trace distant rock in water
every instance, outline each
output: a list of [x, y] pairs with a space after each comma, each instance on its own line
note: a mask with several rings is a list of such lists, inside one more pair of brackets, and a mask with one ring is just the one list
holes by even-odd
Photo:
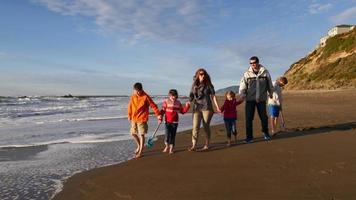
[[72, 98], [74, 97], [70, 94], [66, 95], [64, 95], [63, 98]]
[[289, 82], [286, 86], [286, 89], [304, 90], [315, 89], [321, 89], [356, 88], [356, 27], [354, 29], [348, 32], [331, 37], [326, 40], [325, 46], [320, 47], [297, 62], [291, 65], [289, 70], [285, 74]]
[[219, 89], [216, 91], [216, 94], [219, 95], [225, 95], [226, 92], [231, 90], [232, 91], [236, 93], [238, 93], [239, 89], [239, 86], [237, 85], [233, 86], [230, 86], [225, 88]]

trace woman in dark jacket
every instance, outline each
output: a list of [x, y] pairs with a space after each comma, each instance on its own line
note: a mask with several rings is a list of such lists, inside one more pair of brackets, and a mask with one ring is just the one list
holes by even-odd
[[206, 135], [205, 140], [205, 144], [202, 150], [207, 150], [209, 147], [211, 133], [210, 124], [211, 119], [214, 113], [213, 103], [219, 113], [220, 110], [216, 99], [214, 87], [212, 83], [209, 75], [205, 69], [201, 68], [196, 71], [190, 93], [190, 101], [193, 105], [193, 118], [192, 141], [192, 147], [188, 149], [191, 151], [195, 151], [199, 132], [202, 121]]

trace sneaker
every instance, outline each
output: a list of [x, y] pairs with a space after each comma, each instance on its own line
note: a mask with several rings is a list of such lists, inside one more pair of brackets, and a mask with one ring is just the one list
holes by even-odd
[[271, 138], [269, 134], [264, 134], [264, 138], [266, 141], [271, 140]]
[[253, 139], [246, 139], [244, 142], [244, 143], [249, 144], [249, 143], [253, 143]]

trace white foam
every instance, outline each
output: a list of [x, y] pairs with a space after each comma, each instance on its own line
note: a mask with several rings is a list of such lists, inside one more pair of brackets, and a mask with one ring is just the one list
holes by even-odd
[[[51, 180], [54, 182], [54, 185], [53, 185], [55, 189], [55, 190], [51, 197], [49, 198], [52, 199], [55, 197], [56, 193], [57, 194], [63, 190], [63, 181], [54, 179]], [[65, 177], [64, 180], [68, 179], [70, 177]]]
[[[99, 143], [112, 142], [126, 140], [130, 138], [130, 134], [124, 135], [120, 135], [117, 133], [107, 133], [109, 134], [101, 135], [86, 135], [78, 137], [69, 138], [56, 140], [45, 142], [30, 144], [24, 144], [4, 145], [0, 145], [0, 148], [21, 148], [32, 147], [48, 145], [61, 144], [69, 143], [72, 144], [86, 144]], [[107, 138], [102, 138], [106, 136], [113, 136], [115, 137]], [[115, 134], [117, 135], [119, 136], [115, 136]]]

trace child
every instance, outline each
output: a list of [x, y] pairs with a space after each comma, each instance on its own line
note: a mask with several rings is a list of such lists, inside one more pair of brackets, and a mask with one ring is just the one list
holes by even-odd
[[137, 145], [137, 149], [135, 151], [135, 158], [140, 158], [142, 155], [142, 151], [144, 146], [145, 140], [145, 134], [147, 133], [148, 127], [147, 123], [149, 116], [149, 107], [152, 108], [159, 121], [161, 121], [160, 111], [149, 95], [145, 93], [142, 87], [142, 83], [135, 83], [133, 87], [135, 93], [131, 96], [128, 107], [128, 120], [131, 121], [131, 129], [130, 131]]
[[182, 113], [182, 114], [186, 113], [189, 109], [189, 103], [187, 102], [185, 107], [183, 107], [181, 103], [178, 99], [178, 94], [177, 90], [173, 89], [172, 88], [169, 92], [169, 98], [165, 100], [164, 100], [161, 112], [162, 115], [165, 115], [165, 131], [166, 135], [165, 142], [165, 147], [163, 151], [163, 152], [167, 152], [169, 149], [169, 154], [173, 154], [174, 153], [173, 149], [175, 144], [175, 139], [178, 123], [179, 118], [178, 113]]
[[230, 146], [231, 144], [231, 134], [235, 135], [234, 136], [235, 145], [237, 142], [237, 131], [236, 127], [237, 113], [236, 107], [244, 101], [242, 100], [236, 100], [235, 93], [232, 91], [228, 91], [227, 93], [226, 91], [225, 98], [226, 98], [224, 103], [220, 109], [224, 116], [224, 120], [227, 136], [227, 146]]
[[279, 113], [281, 114], [281, 126], [284, 128], [285, 123], [283, 114], [282, 109], [282, 87], [286, 85], [288, 82], [287, 78], [285, 77], [279, 77], [273, 84], [274, 90], [273, 97], [268, 99], [268, 108], [270, 116], [271, 132], [273, 137], [274, 136], [277, 134], [276, 129]]

